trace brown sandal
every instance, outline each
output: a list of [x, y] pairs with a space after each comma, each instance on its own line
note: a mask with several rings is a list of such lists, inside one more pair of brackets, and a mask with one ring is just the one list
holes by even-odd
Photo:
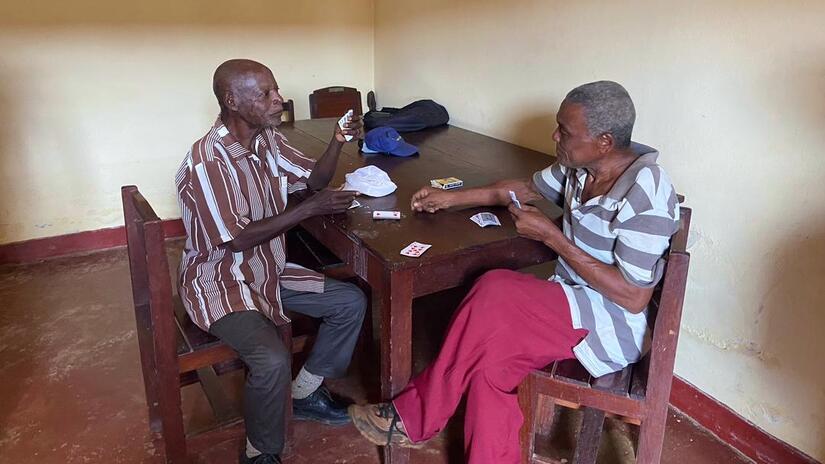
[[374, 444], [381, 446], [394, 445], [409, 448], [421, 448], [424, 444], [416, 444], [412, 442], [404, 431], [398, 414], [393, 405], [390, 401], [389, 403], [371, 404], [361, 406], [357, 405], [350, 405], [349, 412], [353, 423], [362, 435]]

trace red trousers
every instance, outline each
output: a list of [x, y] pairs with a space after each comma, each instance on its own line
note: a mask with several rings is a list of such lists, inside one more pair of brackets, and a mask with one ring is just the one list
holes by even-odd
[[465, 427], [465, 454], [469, 464], [518, 464], [520, 459], [519, 430], [523, 421], [515, 391], [527, 374], [554, 361], [573, 357], [572, 348], [583, 339], [588, 331], [573, 328], [565, 293], [558, 284], [509, 270], [494, 270], [486, 273], [478, 280], [462, 303], [452, 321], [439, 355], [430, 366], [412, 380], [393, 402], [412, 442], [426, 441], [442, 430], [454, 412], [463, 394], [467, 392]]

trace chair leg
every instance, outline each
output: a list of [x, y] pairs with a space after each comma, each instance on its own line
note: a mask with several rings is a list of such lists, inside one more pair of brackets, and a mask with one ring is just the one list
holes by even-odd
[[637, 464], [659, 464], [661, 457], [667, 418], [667, 406], [665, 405], [652, 412], [642, 423], [639, 430], [639, 441], [636, 455], [637, 459]]
[[[292, 410], [293, 412], [292, 402], [291, 389], [288, 389], [284, 418], [285, 422], [284, 426], [285, 436], [285, 445], [284, 453], [286, 454], [292, 441], [292, 435], [293, 431], [292, 424]], [[279, 334], [283, 342], [286, 347], [291, 359], [293, 349], [292, 324], [286, 324], [284, 325], [278, 326]]]
[[159, 398], [158, 373], [155, 366], [153, 354], [149, 354], [148, 359], [144, 360], [144, 356], [141, 351], [142, 365], [142, 372], [144, 379], [144, 386], [146, 401], [148, 412], [148, 418], [150, 430], [157, 433], [162, 431], [162, 416], [159, 409]]
[[597, 458], [605, 416], [605, 412], [598, 409], [585, 407], [583, 410], [583, 417], [577, 441], [575, 453], [573, 459], [573, 464], [595, 464]]
[[548, 436], [550, 435], [554, 425], [555, 413], [556, 404], [551, 397], [544, 395], [535, 395], [536, 403], [534, 403], [534, 410], [537, 411], [536, 422], [534, 427], [535, 433], [541, 436]]
[[157, 371], [153, 337], [151, 323], [151, 317], [148, 311], [136, 311], [136, 325], [141, 364], [150, 430], [154, 432], [160, 432], [162, 429], [162, 422], [159, 410]]
[[164, 444], [166, 460], [166, 464], [189, 464], [183, 420], [180, 391], [180, 376], [178, 368], [176, 353], [172, 352], [173, 347], [164, 346], [156, 351], [156, 355], [158, 396], [158, 412], [160, 416], [162, 426], [160, 431]]
[[537, 417], [536, 411], [537, 397], [535, 390], [535, 382], [531, 375], [528, 375], [521, 384], [518, 389], [518, 399], [520, 408], [524, 419], [520, 432], [521, 453], [521, 464], [531, 464], [533, 459], [535, 444], [535, 432]]

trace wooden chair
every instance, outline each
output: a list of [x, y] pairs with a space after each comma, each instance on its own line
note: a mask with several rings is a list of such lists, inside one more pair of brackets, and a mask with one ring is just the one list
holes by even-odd
[[314, 91], [309, 95], [310, 113], [310, 119], [333, 117], [340, 117], [351, 109], [358, 115], [362, 114], [361, 94], [357, 89], [349, 87], [336, 86], [319, 89]]
[[[138, 341], [151, 431], [159, 433], [165, 450], [166, 462], [176, 464], [189, 462], [188, 447], [201, 448], [217, 438], [232, 438], [243, 433], [240, 416], [218, 382], [218, 375], [243, 367], [235, 351], [215, 337], [197, 327], [190, 319], [173, 290], [166, 250], [164, 233], [161, 221], [135, 186], [123, 186], [122, 194]], [[199, 382], [214, 412], [218, 427], [209, 431], [184, 431], [180, 391], [182, 387]], [[292, 337], [292, 325], [279, 326], [280, 335], [286, 346], [294, 353], [300, 352], [311, 340], [311, 336]], [[286, 409], [288, 432], [292, 409], [290, 399]]]
[[636, 457], [637, 464], [658, 464], [661, 456], [673, 371], [690, 256], [686, 251], [691, 212], [690, 208], [681, 208], [679, 229], [672, 239], [670, 249], [666, 256], [667, 266], [662, 280], [654, 292], [649, 309], [649, 318], [653, 332], [651, 351], [637, 363], [615, 373], [594, 379], [576, 360], [560, 361], [530, 374], [519, 388], [518, 395], [525, 421], [521, 431], [522, 463], [550, 463], [555, 461], [535, 455], [535, 434], [548, 435], [556, 405], [584, 409], [572, 464], [592, 464], [596, 462], [604, 419], [606, 414], [640, 426]]
[[281, 118], [283, 122], [291, 123], [295, 121], [295, 117], [294, 102], [291, 98], [283, 102], [283, 112]]

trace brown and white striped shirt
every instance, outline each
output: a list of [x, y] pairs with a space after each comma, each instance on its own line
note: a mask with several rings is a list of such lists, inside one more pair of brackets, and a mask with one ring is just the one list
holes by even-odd
[[284, 235], [241, 252], [234, 253], [224, 244], [234, 239], [249, 223], [279, 214], [285, 210], [289, 193], [305, 189], [315, 161], [288, 144], [286, 138], [275, 128], [266, 129], [254, 139], [252, 152], [243, 147], [219, 119], [204, 137], [195, 142], [179, 168], [175, 178], [183, 222], [187, 232], [187, 238], [180, 267], [180, 296], [192, 320], [205, 331], [212, 323], [231, 312], [251, 310], [259, 311], [279, 325], [288, 322], [281, 305], [280, 286], [298, 291], [323, 292], [324, 278], [322, 274], [286, 262]]

